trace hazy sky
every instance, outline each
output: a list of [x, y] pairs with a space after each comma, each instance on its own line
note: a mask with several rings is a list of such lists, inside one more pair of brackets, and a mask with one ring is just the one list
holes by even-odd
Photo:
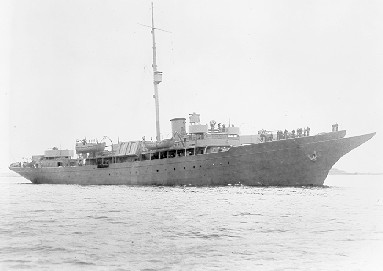
[[[163, 83], [159, 85], [161, 133], [162, 137], [170, 137], [170, 118], [186, 117], [193, 112], [200, 113], [203, 124], [213, 120], [238, 125], [242, 134], [252, 134], [261, 129], [278, 130], [310, 126], [313, 133], [330, 131], [333, 123], [337, 123], [351, 135], [376, 131], [378, 136], [340, 160], [336, 167], [351, 171], [383, 171], [383, 112], [382, 108], [383, 70], [383, 1], [310, 1], [306, 0], [274, 1], [186, 1], [154, 1], [156, 25], [173, 33], [157, 32], [158, 52], [158, 69], [163, 72]], [[138, 24], [151, 24], [150, 1], [108, 0], [18, 0], [1, 2], [1, 126], [1, 167], [53, 147], [73, 149], [76, 139], [87, 137], [100, 139], [107, 134], [113, 141], [155, 137], [155, 114], [153, 94], [151, 61], [152, 55], [150, 30]]]

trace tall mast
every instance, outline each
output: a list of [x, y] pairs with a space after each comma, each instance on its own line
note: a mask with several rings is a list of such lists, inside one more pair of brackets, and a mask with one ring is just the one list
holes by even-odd
[[156, 140], [158, 141], [162, 140], [160, 138], [160, 134], [159, 113], [159, 100], [158, 89], [158, 85], [162, 80], [162, 72], [157, 71], [156, 54], [155, 32], [154, 21], [154, 12], [153, 1], [152, 4], [152, 24], [151, 29], [153, 45], [153, 65], [152, 63], [153, 71], [153, 75], [154, 95], [155, 100], [156, 118]]

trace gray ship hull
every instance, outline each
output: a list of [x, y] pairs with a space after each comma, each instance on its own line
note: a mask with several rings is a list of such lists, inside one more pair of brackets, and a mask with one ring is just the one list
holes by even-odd
[[253, 186], [299, 186], [312, 185], [319, 186], [323, 185], [329, 171], [336, 162], [344, 155], [373, 137], [375, 133], [347, 138], [343, 138], [344, 134], [340, 133], [334, 134], [335, 138], [321, 136], [291, 139], [233, 147], [229, 151], [217, 153], [162, 159], [110, 164], [108, 168], [98, 168], [94, 165], [69, 167], [25, 168], [9, 168], [34, 183], [43, 184], [113, 185], [177, 185], [210, 186], [234, 184], [239, 184]]

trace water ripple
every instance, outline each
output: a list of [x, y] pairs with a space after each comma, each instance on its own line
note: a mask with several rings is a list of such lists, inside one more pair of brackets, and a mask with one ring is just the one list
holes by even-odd
[[329, 177], [326, 187], [295, 187], [291, 188], [231, 186], [219, 187], [140, 187], [122, 186], [32, 185], [25, 183], [17, 183], [18, 178], [6, 179], [0, 186], [0, 204], [0, 269], [55, 270], [249, 270], [359, 270], [371, 270], [383, 263], [380, 256], [383, 250], [383, 223], [382, 218], [383, 188], [381, 179], [362, 176], [357, 179], [348, 177]]

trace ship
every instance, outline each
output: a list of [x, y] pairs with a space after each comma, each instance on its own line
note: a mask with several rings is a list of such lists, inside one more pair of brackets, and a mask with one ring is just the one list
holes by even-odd
[[153, 79], [156, 119], [156, 141], [141, 140], [113, 143], [109, 146], [111, 150], [105, 150], [106, 143], [90, 142], [85, 139], [76, 142], [76, 158], [73, 150], [61, 150], [54, 148], [46, 151], [41, 155], [32, 156], [32, 162], [17, 162], [10, 165], [10, 169], [35, 184], [115, 185], [200, 186], [244, 185], [249, 186], [323, 186], [330, 169], [343, 156], [372, 138], [376, 133], [365, 134], [346, 138], [346, 130], [338, 130], [338, 124], [332, 125], [332, 131], [311, 136], [309, 127], [290, 131], [272, 131], [260, 130], [256, 135], [241, 135], [239, 127], [217, 123], [213, 120], [208, 124], [203, 124], [199, 114], [195, 113], [190, 114], [188, 128], [184, 117], [170, 119], [172, 134], [171, 138], [161, 140], [160, 134], [158, 85], [162, 82], [162, 72], [157, 70], [155, 32], [158, 29], [154, 26], [153, 5], [151, 30], [153, 46]]

